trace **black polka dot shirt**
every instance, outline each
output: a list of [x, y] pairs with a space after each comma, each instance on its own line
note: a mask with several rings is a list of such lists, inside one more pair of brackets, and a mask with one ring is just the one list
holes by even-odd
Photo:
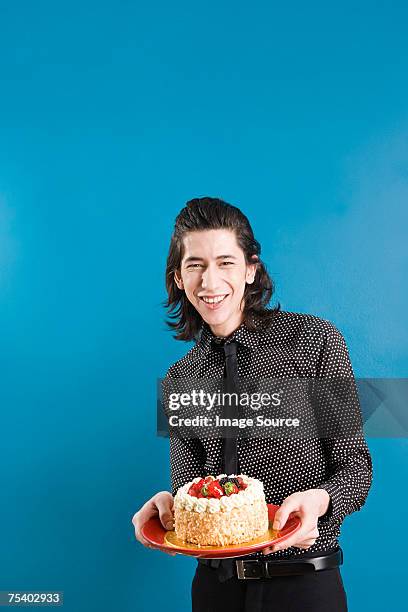
[[[280, 505], [286, 497], [295, 492], [316, 488], [326, 489], [330, 496], [329, 510], [318, 520], [319, 538], [308, 550], [292, 547], [272, 553], [267, 558], [299, 557], [337, 548], [341, 523], [346, 516], [360, 509], [365, 502], [372, 480], [372, 463], [369, 451], [361, 431], [359, 435], [331, 438], [308, 437], [304, 438], [260, 437], [237, 440], [239, 471], [263, 482], [267, 503]], [[312, 315], [277, 310], [267, 329], [255, 318], [256, 330], [249, 330], [244, 323], [228, 338], [237, 341], [238, 376], [245, 378], [255, 377], [317, 378], [354, 377], [346, 344], [342, 335], [332, 323]], [[176, 493], [179, 487], [199, 476], [222, 474], [222, 438], [183, 438], [170, 436], [170, 463], [172, 494]], [[199, 339], [188, 353], [169, 368], [165, 379], [190, 378], [222, 378], [225, 364], [225, 355], [213, 345], [216, 338], [207, 324], [203, 322]], [[261, 553], [253, 553], [246, 558], [265, 558]]]

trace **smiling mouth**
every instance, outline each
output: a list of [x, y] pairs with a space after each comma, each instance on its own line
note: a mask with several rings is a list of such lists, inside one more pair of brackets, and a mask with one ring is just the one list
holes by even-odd
[[226, 297], [230, 294], [226, 294], [224, 295], [217, 296], [211, 297], [200, 297], [199, 299], [203, 301], [206, 304], [211, 305], [218, 304], [224, 301]]

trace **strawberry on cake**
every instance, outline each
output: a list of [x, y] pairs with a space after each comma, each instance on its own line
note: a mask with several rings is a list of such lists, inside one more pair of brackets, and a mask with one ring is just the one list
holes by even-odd
[[254, 478], [244, 475], [231, 475], [221, 474], [216, 477], [211, 475], [203, 478], [198, 477], [178, 489], [174, 501], [174, 518], [176, 536], [183, 541], [201, 546], [222, 546], [246, 542], [266, 533], [268, 529], [268, 511], [262, 482]]

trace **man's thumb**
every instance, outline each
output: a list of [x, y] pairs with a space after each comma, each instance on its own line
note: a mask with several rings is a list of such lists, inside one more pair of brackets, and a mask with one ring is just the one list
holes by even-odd
[[169, 511], [166, 511], [161, 514], [160, 515], [160, 520], [162, 524], [165, 529], [169, 530], [173, 529], [174, 525], [173, 516]]
[[273, 525], [273, 529], [278, 530], [283, 528], [286, 523], [290, 513], [296, 509], [294, 501], [287, 497], [283, 502], [279, 509], [277, 511], [274, 517]]

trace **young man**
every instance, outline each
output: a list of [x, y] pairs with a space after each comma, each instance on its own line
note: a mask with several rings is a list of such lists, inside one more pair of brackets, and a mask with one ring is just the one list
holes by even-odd
[[[194, 612], [224, 610], [226, 605], [235, 610], [274, 610], [283, 606], [294, 611], [347, 611], [346, 597], [338, 565], [342, 562], [338, 539], [343, 518], [363, 506], [371, 485], [372, 469], [371, 458], [361, 430], [346, 436], [270, 438], [239, 438], [233, 443], [215, 439], [170, 437], [170, 453], [172, 492], [158, 492], [133, 516], [136, 538], [149, 547], [140, 530], [151, 516], [159, 515], [164, 528], [171, 529], [173, 497], [179, 487], [198, 476], [222, 473], [227, 459], [239, 466], [239, 471], [263, 481], [267, 502], [280, 505], [273, 524], [275, 530], [283, 526], [292, 512], [301, 518], [301, 528], [284, 542], [243, 558], [198, 562], [192, 586], [192, 602]], [[341, 334], [330, 322], [314, 316], [266, 308], [273, 293], [273, 284], [260, 257], [260, 245], [255, 239], [248, 220], [239, 209], [218, 199], [203, 198], [190, 201], [177, 217], [168, 255], [166, 275], [168, 298], [166, 305], [173, 320], [167, 324], [176, 332], [175, 339], [196, 342], [192, 349], [168, 370], [166, 378], [223, 378], [226, 346], [233, 344], [237, 375], [241, 378], [323, 379], [340, 378], [354, 379], [346, 345]], [[336, 422], [346, 426], [351, 415], [339, 403], [345, 396], [333, 394], [326, 395], [321, 407], [326, 421], [333, 415]], [[360, 419], [358, 399], [352, 417]]]

